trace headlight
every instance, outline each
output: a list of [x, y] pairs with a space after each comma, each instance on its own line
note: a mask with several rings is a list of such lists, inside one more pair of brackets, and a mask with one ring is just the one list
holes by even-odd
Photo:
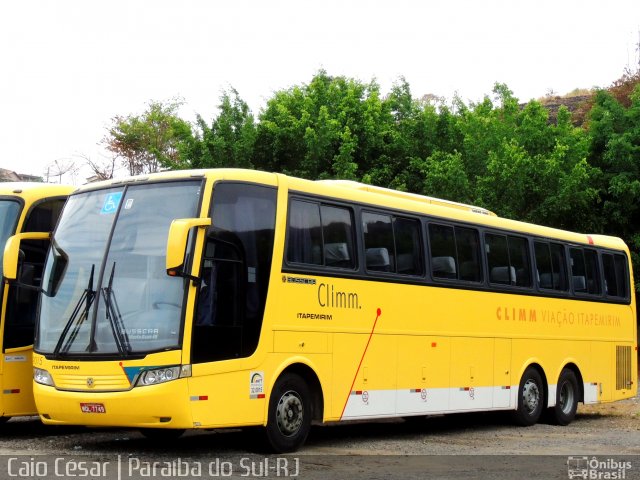
[[33, 378], [35, 382], [41, 384], [50, 386], [54, 386], [53, 380], [50, 374], [45, 370], [38, 368], [34, 368]]
[[137, 383], [138, 386], [142, 386], [153, 385], [191, 376], [191, 365], [167, 367], [146, 370], [140, 373]]

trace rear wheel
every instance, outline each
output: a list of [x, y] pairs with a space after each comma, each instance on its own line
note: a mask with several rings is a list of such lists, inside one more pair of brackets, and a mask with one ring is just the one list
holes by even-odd
[[556, 395], [556, 402], [555, 406], [549, 409], [550, 419], [553, 423], [560, 425], [568, 425], [575, 417], [577, 406], [579, 399], [579, 392], [577, 379], [575, 373], [571, 370], [567, 369], [563, 369], [560, 375], [557, 386]]
[[269, 404], [268, 419], [265, 429], [266, 436], [271, 449], [277, 453], [294, 452], [304, 444], [310, 430], [312, 414], [311, 396], [309, 388], [306, 383], [299, 375], [291, 373], [285, 373], [276, 383], [271, 393]]
[[535, 368], [529, 367], [524, 373], [520, 382], [518, 393], [518, 404], [514, 416], [516, 422], [523, 426], [530, 426], [535, 424], [539, 419], [543, 410], [544, 402], [544, 395], [543, 382], [540, 374]]

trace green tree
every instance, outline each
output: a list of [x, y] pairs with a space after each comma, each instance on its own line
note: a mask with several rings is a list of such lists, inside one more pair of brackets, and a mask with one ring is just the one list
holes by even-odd
[[338, 174], [360, 179], [384, 157], [389, 126], [393, 119], [380, 97], [378, 85], [374, 82], [367, 84], [343, 77], [332, 77], [320, 70], [308, 85], [297, 86], [275, 93], [259, 116], [255, 148], [254, 163], [258, 168], [283, 172], [309, 179], [331, 178]]
[[341, 140], [341, 143], [338, 154], [334, 158], [332, 168], [336, 178], [350, 180], [357, 180], [357, 173], [358, 165], [353, 162], [353, 153], [355, 150], [357, 143], [356, 139], [351, 134], [349, 127], [345, 127]]
[[222, 167], [253, 168], [254, 145], [256, 138], [256, 127], [254, 118], [246, 102], [242, 99], [234, 88], [229, 92], [223, 92], [218, 109], [218, 114], [213, 120], [209, 127], [199, 114], [196, 122], [200, 130], [197, 141], [191, 149], [192, 166], [196, 168], [217, 168]]
[[117, 116], [112, 119], [112, 123], [103, 141], [107, 148], [128, 170], [131, 175], [155, 172], [164, 168], [173, 169], [189, 167], [190, 163], [186, 155], [193, 140], [191, 125], [176, 115], [182, 102], [174, 100], [166, 103], [154, 101], [150, 102], [147, 108], [141, 115]]
[[603, 232], [620, 236], [628, 243], [632, 251], [636, 273], [640, 270], [640, 259], [637, 254], [640, 249], [640, 82], [629, 97], [630, 103], [627, 109], [608, 92], [603, 90], [598, 91], [589, 118], [589, 132], [591, 136], [590, 163], [599, 167], [602, 172], [600, 179], [602, 201]]
[[422, 190], [417, 192], [426, 195], [458, 202], [468, 202], [472, 201], [472, 193], [470, 184], [460, 152], [448, 153], [439, 150], [425, 160], [415, 159], [412, 160], [412, 168], [416, 171], [420, 172], [422, 180]]

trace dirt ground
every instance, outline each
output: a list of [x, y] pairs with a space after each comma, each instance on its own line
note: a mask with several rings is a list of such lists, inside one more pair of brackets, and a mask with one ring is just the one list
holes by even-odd
[[[36, 417], [13, 419], [0, 428], [0, 454], [5, 461], [9, 458], [37, 458], [41, 456], [130, 461], [142, 459], [158, 462], [180, 461], [202, 463], [210, 466], [217, 461], [233, 466], [233, 475], [241, 478], [246, 476], [344, 479], [410, 478], [567, 478], [567, 462], [570, 457], [602, 461], [623, 460], [634, 464], [619, 477], [603, 476], [597, 478], [640, 478], [640, 397], [620, 402], [588, 406], [580, 405], [575, 421], [566, 427], [541, 423], [528, 428], [514, 426], [506, 413], [467, 414], [430, 417], [420, 419], [349, 423], [336, 425], [314, 426], [306, 444], [300, 452], [287, 456], [266, 456], [256, 452], [254, 438], [257, 432], [233, 430], [191, 431], [179, 439], [166, 442], [152, 442], [133, 429], [89, 429], [82, 427], [49, 427], [41, 424]], [[276, 470], [276, 462], [297, 462], [297, 469]], [[8, 479], [7, 465], [0, 462], [0, 476]], [[187, 478], [216, 478], [210, 471]], [[108, 478], [143, 478], [134, 472], [132, 477], [116, 476]]]

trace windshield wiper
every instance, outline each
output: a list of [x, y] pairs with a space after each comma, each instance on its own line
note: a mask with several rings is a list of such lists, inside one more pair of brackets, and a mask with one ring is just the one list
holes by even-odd
[[107, 288], [106, 286], [101, 289], [105, 301], [106, 311], [106, 317], [110, 324], [114, 335], [115, 342], [119, 352], [124, 355], [131, 353], [131, 346], [129, 340], [115, 295], [112, 288], [115, 269], [115, 263], [114, 261]]
[[[58, 356], [61, 352], [66, 354], [76, 339], [83, 323], [87, 320], [90, 308], [95, 298], [96, 293], [93, 289], [93, 285], [95, 265], [92, 264], [91, 271], [87, 287], [84, 291], [74, 308], [73, 312], [67, 321], [53, 352], [54, 356]], [[72, 326], [74, 327], [67, 339], [67, 336]]]

